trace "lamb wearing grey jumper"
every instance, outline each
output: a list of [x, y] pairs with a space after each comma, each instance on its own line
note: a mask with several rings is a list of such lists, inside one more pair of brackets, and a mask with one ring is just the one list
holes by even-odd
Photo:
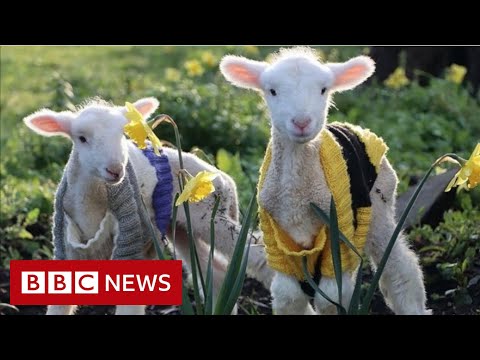
[[[54, 234], [54, 259], [149, 259], [155, 257], [148, 225], [148, 219], [154, 224], [159, 238], [171, 236], [170, 213], [173, 196], [180, 191], [177, 179], [180, 167], [177, 150], [164, 148], [160, 157], [154, 156], [151, 149], [141, 150], [125, 138], [123, 128], [127, 123], [125, 107], [112, 105], [100, 100], [94, 100], [74, 112], [56, 112], [46, 109], [40, 110], [24, 119], [25, 124], [34, 131], [44, 136], [60, 135], [72, 139], [73, 147], [56, 195], [53, 233]], [[193, 176], [204, 170], [220, 174], [214, 179], [215, 193], [221, 200], [216, 226], [216, 249], [214, 263], [214, 296], [219, 290], [240, 229], [238, 218], [238, 203], [235, 183], [228, 175], [189, 153], [182, 153], [184, 167]], [[202, 268], [205, 272], [209, 254], [210, 222], [205, 220], [209, 218], [214, 204], [214, 196], [209, 196], [205, 200], [190, 205], [192, 226]], [[273, 274], [266, 266], [263, 246], [251, 246], [247, 272], [268, 286]], [[178, 207], [176, 237], [176, 252], [190, 269], [188, 240], [186, 234], [186, 218], [182, 207]], [[144, 98], [133, 104], [146, 120], [157, 109], [159, 102], [154, 98]], [[144, 314], [145, 306], [117, 306], [116, 314]], [[63, 306], [48, 306], [47, 314], [73, 314], [76, 307], [72, 305]], [[144, 211], [140, 196], [144, 199], [148, 213]], [[257, 239], [252, 239], [252, 243], [258, 243]]]

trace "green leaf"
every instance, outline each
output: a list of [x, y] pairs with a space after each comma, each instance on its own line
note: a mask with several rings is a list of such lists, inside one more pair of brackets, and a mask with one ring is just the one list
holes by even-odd
[[195, 146], [190, 151], [190, 152], [202, 160], [213, 166], [214, 166], [214, 162], [213, 162], [211, 157], [208, 155], [201, 149]]
[[363, 280], [363, 261], [361, 261], [358, 269], [354, 288], [350, 302], [350, 304], [348, 310], [348, 314], [351, 315], [357, 315], [359, 312], [359, 307], [361, 302], [360, 298], [361, 294], [361, 287]]
[[326, 224], [330, 224], [330, 219], [328, 215], [317, 205], [314, 203], [310, 203], [310, 205], [314, 211], [317, 216]]
[[34, 208], [34, 209], [28, 212], [27, 214], [23, 225], [26, 226], [36, 223], [40, 212], [40, 209], [38, 208]]
[[173, 257], [173, 258], [177, 260], [176, 253], [176, 229], [177, 225], [176, 223], [178, 208], [175, 204], [178, 199], [179, 195], [181, 194], [177, 193], [176, 194], [173, 201], [172, 218], [171, 224], [172, 234]]
[[251, 237], [250, 239], [244, 253], [241, 265], [234, 285], [231, 291], [224, 310], [224, 314], [230, 314], [232, 311], [242, 290], [245, 278], [248, 261], [249, 251], [251, 243]]
[[337, 307], [337, 308], [341, 306], [339, 304], [333, 300], [325, 293], [321, 290], [313, 280], [308, 271], [307, 261], [306, 256], [302, 256], [302, 268], [304, 275], [305, 278], [311, 287], [318, 293], [328, 301]]
[[342, 269], [339, 236], [338, 222], [336, 208], [334, 200], [332, 195], [330, 209], [330, 224], [329, 222], [330, 235], [332, 258], [337, 286], [338, 291], [339, 307], [337, 307], [338, 314], [344, 314], [346, 313], [345, 309], [342, 305]]
[[[244, 257], [248, 255], [248, 251], [245, 253], [245, 248], [247, 237], [252, 219], [252, 214], [257, 211], [255, 207], [256, 201], [256, 188], [250, 200], [247, 212], [243, 220], [242, 225], [225, 277], [218, 295], [217, 302], [215, 308], [214, 314], [230, 314], [234, 306], [230, 307], [231, 303], [231, 293], [237, 290], [236, 286], [238, 278], [242, 278], [242, 269], [244, 262]], [[243, 285], [243, 280], [241, 280], [241, 281]]]
[[[364, 262], [362, 256], [358, 250], [346, 237], [340, 230], [339, 233], [339, 239], [350, 249], [356, 254], [360, 261], [357, 273], [355, 285], [351, 300], [350, 301], [350, 305], [347, 313], [353, 315], [358, 313], [360, 301], [361, 289], [362, 284], [363, 280], [363, 266]], [[311, 206], [315, 214], [321, 218], [326, 224], [330, 224], [330, 219], [328, 215], [319, 207], [315, 203], [310, 203]]]
[[18, 237], [22, 239], [33, 239], [33, 235], [28, 231], [25, 229], [21, 229], [18, 234]]
[[201, 281], [200, 287], [202, 285], [203, 294], [207, 293], [206, 292], [205, 281], [204, 283], [198, 259], [198, 254], [196, 248], [195, 241], [194, 241], [190, 215], [188, 202], [184, 202], [183, 205], [185, 213], [187, 226], [187, 234], [189, 242], [190, 255], [191, 265], [191, 270], [193, 286], [194, 296], [196, 307], [197, 314], [203, 314], [203, 308], [202, 301], [200, 293], [199, 284], [199, 277]]
[[221, 170], [229, 174], [232, 167], [232, 157], [227, 151], [223, 149], [219, 149], [217, 152], [216, 160], [217, 164], [217, 167]]
[[5, 308], [13, 310], [17, 312], [19, 312], [19, 310], [16, 306], [6, 303], [0, 303], [0, 309]]
[[187, 315], [195, 315], [193, 307], [188, 296], [188, 291], [182, 281], [182, 303], [180, 307], [182, 314]]
[[435, 252], [445, 253], [446, 251], [446, 249], [441, 246], [435, 245], [430, 245], [422, 247], [420, 250], [417, 251], [420, 253], [436, 251]]
[[213, 266], [215, 246], [215, 217], [217, 213], [221, 198], [218, 195], [215, 199], [214, 207], [213, 208], [210, 223], [210, 251], [207, 268], [206, 285], [207, 290], [205, 302], [205, 315], [212, 315], [213, 311]]

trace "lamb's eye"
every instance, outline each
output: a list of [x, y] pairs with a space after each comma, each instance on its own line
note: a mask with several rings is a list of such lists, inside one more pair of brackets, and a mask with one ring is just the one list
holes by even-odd
[[275, 90], [274, 89], [270, 89], [270, 92], [272, 96], [276, 96], [277, 94]]
[[79, 139], [81, 143], [86, 143], [87, 141], [87, 139], [83, 136], [79, 136]]
[[324, 95], [327, 89], [326, 87], [325, 87], [321, 89], [321, 94]]

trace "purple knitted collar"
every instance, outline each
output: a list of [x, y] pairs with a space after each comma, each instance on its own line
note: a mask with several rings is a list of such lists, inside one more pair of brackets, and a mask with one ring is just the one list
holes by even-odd
[[155, 214], [156, 225], [164, 237], [166, 235], [166, 231], [171, 219], [173, 196], [172, 198], [173, 188], [173, 178], [168, 158], [166, 154], [162, 152], [160, 156], [157, 156], [150, 145], [147, 148], [142, 150], [143, 154], [147, 157], [150, 163], [156, 169], [157, 182], [152, 195], [152, 204]]

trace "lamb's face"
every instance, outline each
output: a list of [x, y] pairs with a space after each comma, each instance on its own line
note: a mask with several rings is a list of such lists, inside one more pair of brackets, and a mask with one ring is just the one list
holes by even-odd
[[[94, 176], [102, 179], [109, 183], [113, 184], [121, 182], [125, 174], [125, 168], [128, 161], [127, 143], [124, 134], [124, 126], [128, 123], [125, 115], [127, 111], [126, 107], [117, 107], [101, 101], [93, 100], [81, 110], [74, 112], [67, 111], [57, 112], [47, 109], [42, 109], [24, 118], [25, 124], [32, 130], [39, 134], [47, 137], [54, 136], [63, 136], [71, 139], [74, 144], [74, 155], [78, 157], [81, 167], [78, 176]], [[158, 107], [159, 103], [157, 99], [151, 97], [138, 100], [133, 105], [145, 120], [153, 114]]]
[[315, 138], [324, 125], [329, 105], [330, 89], [334, 80], [333, 72], [326, 66], [311, 59], [299, 57], [297, 58], [288, 58], [280, 61], [267, 68], [260, 77], [260, 84], [270, 112], [272, 124], [279, 133], [298, 143], [305, 143]]
[[121, 182], [125, 174], [125, 169], [128, 159], [127, 143], [123, 133], [123, 127], [127, 124], [127, 120], [122, 112], [112, 107], [111, 109], [107, 108], [98, 109], [94, 108], [88, 108], [79, 113], [78, 117], [72, 122], [71, 135], [82, 168], [88, 171], [89, 175], [95, 176], [104, 180], [109, 183], [113, 184]]
[[281, 136], [294, 142], [303, 143], [310, 141], [318, 134], [324, 125], [332, 93], [352, 89], [360, 84], [373, 74], [375, 67], [373, 60], [365, 56], [359, 56], [342, 63], [320, 63], [314, 50], [304, 47], [298, 47], [289, 49], [281, 49], [274, 57], [272, 64], [230, 55], [225, 56], [220, 63], [220, 70], [227, 80], [236, 86], [261, 91], [266, 101], [271, 114], [272, 124], [276, 131], [273, 136]]

